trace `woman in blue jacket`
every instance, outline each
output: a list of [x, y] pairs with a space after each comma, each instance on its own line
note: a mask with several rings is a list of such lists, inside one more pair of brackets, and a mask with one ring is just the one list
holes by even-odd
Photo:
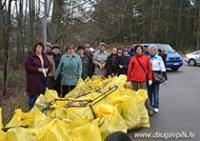
[[82, 74], [82, 61], [79, 55], [74, 52], [74, 50], [73, 46], [67, 46], [66, 50], [66, 54], [63, 55], [61, 59], [57, 69], [56, 72], [56, 77], [57, 79], [59, 75], [61, 78], [62, 93], [62, 97], [63, 97], [68, 93], [75, 88], [76, 85], [79, 78]]

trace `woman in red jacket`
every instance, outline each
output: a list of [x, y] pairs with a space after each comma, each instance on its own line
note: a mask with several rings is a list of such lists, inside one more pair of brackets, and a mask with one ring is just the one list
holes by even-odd
[[147, 84], [150, 85], [152, 84], [152, 70], [150, 61], [149, 57], [143, 54], [143, 50], [144, 50], [142, 46], [140, 45], [136, 45], [134, 49], [136, 55], [132, 57], [129, 63], [127, 78], [127, 82], [128, 82], [130, 86], [130, 82], [131, 83], [135, 91], [139, 90], [137, 89], [147, 89]]
[[[128, 85], [130, 86], [132, 83], [132, 86], [134, 89], [136, 91], [140, 89], [146, 89], [147, 91], [147, 85], [151, 85], [152, 83], [152, 69], [149, 57], [143, 54], [144, 49], [143, 48], [141, 45], [136, 45], [134, 49], [136, 55], [132, 57], [129, 63], [127, 78]], [[149, 99], [148, 98], [145, 102], [146, 107], [148, 110], [149, 115], [151, 116], [153, 115], [153, 111], [151, 106], [150, 105]]]

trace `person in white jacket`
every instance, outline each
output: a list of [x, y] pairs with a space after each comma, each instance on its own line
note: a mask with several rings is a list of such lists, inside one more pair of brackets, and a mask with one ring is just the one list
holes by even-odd
[[150, 57], [150, 62], [152, 63], [153, 79], [153, 84], [148, 87], [148, 93], [151, 105], [153, 107], [153, 111], [156, 113], [160, 112], [159, 111], [159, 96], [160, 84], [164, 82], [166, 83], [167, 79], [165, 64], [164, 63], [161, 56], [158, 55], [158, 50], [156, 45], [150, 45], [148, 49], [148, 50]]

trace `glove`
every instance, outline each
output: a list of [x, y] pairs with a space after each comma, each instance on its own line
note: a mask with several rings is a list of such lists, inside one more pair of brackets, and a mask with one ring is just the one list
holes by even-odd
[[151, 86], [153, 82], [151, 81], [153, 80], [149, 80], [148, 82], [149, 86]]

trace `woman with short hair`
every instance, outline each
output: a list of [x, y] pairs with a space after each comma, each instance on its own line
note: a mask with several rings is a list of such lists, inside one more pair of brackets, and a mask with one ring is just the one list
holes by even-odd
[[72, 45], [66, 47], [66, 52], [62, 57], [59, 64], [57, 69], [56, 72], [56, 78], [61, 77], [62, 94], [62, 98], [63, 97], [68, 93], [75, 88], [76, 85], [79, 78], [82, 74], [82, 62], [80, 56], [74, 52], [74, 46]]
[[166, 81], [167, 79], [166, 73], [166, 69], [163, 61], [161, 56], [158, 55], [158, 49], [156, 45], [150, 45], [148, 49], [148, 50], [150, 56], [150, 60], [152, 64], [153, 78], [153, 84], [148, 87], [148, 91], [150, 102], [154, 112], [157, 113], [159, 112], [159, 90], [161, 81]]
[[33, 107], [37, 98], [40, 94], [44, 94], [46, 89], [47, 83], [47, 75], [49, 71], [51, 68], [50, 62], [48, 58], [44, 52], [44, 44], [41, 42], [39, 42], [34, 45], [33, 50], [30, 54], [28, 54], [25, 60], [26, 79], [26, 91], [29, 97], [29, 98], [28, 102], [30, 110]]

